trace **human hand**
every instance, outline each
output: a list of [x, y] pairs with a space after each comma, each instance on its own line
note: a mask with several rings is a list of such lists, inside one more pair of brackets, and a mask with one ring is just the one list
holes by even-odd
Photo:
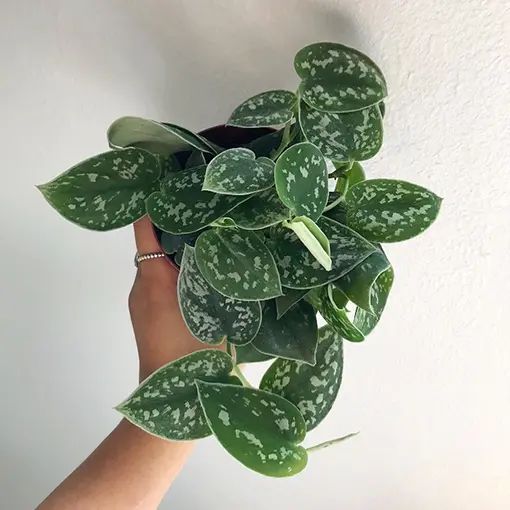
[[[193, 337], [186, 327], [179, 309], [177, 294], [178, 270], [165, 258], [158, 258], [144, 261], [139, 264], [136, 277], [129, 296], [129, 308], [138, 350], [140, 365], [140, 380], [144, 379], [162, 365], [192, 352], [209, 347]], [[134, 224], [135, 239], [137, 251], [141, 254], [161, 251], [149, 218], [145, 216]]]

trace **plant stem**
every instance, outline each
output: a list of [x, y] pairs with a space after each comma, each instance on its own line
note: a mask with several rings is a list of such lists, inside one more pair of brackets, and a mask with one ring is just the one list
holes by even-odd
[[253, 388], [253, 387], [243, 374], [239, 366], [240, 365], [235, 365], [233, 369], [233, 373], [239, 377], [239, 378], [243, 384], [243, 386], [249, 388]]
[[326, 212], [334, 208], [335, 207], [344, 200], [344, 199], [343, 195], [342, 195], [325, 207], [324, 211], [322, 212]]
[[312, 446], [308, 448], [306, 448], [307, 453], [311, 453], [328, 447], [334, 445], [352, 437], [356, 436], [360, 432], [354, 432], [356, 433], [351, 433], [347, 435], [337, 438]]

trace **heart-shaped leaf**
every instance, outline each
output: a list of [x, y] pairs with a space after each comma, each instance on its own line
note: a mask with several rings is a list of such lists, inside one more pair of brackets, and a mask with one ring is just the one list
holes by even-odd
[[112, 123], [107, 132], [107, 136], [110, 147], [116, 149], [124, 148], [130, 146], [135, 146], [165, 156], [192, 148], [205, 152], [216, 153], [214, 147], [204, 138], [184, 128], [168, 123], [162, 123], [151, 120], [130, 116], [126, 116], [118, 119]]
[[295, 233], [286, 228], [279, 226], [275, 227], [273, 235], [274, 254], [280, 274], [282, 284], [286, 287], [297, 289], [308, 289], [321, 286], [337, 279], [345, 274], [376, 250], [374, 246], [348, 227], [342, 225], [331, 219], [323, 216], [316, 223], [329, 240], [331, 254], [332, 266], [330, 272], [323, 268], [301, 242]]
[[359, 307], [369, 312], [373, 313], [373, 303], [371, 302], [372, 294], [372, 287], [380, 275], [390, 267], [390, 263], [383, 252], [379, 250], [373, 253], [349, 272], [337, 280], [332, 283], [337, 287], [354, 303]]
[[266, 189], [273, 185], [274, 162], [268, 158], [262, 157], [256, 159], [254, 152], [246, 148], [233, 148], [228, 149], [214, 157], [208, 164], [202, 189], [206, 191], [211, 191], [216, 193], [234, 195], [246, 195]]
[[202, 166], [184, 170], [171, 175], [165, 181], [160, 192], [153, 193], [147, 200], [147, 211], [153, 223], [162, 230], [175, 234], [186, 234], [195, 232], [207, 226], [243, 201], [248, 199], [248, 196], [240, 196], [220, 195], [202, 190], [202, 183], [205, 175], [206, 167]]
[[262, 353], [254, 347], [253, 342], [248, 344], [239, 346], [236, 346], [236, 354], [237, 364], [240, 365], [246, 363], [263, 362], [269, 360], [273, 358], [273, 356]]
[[223, 296], [210, 286], [200, 272], [196, 262], [194, 249], [185, 245], [178, 282], [178, 294], [181, 313], [186, 324], [191, 333], [200, 341], [211, 344], [218, 344], [226, 340], [233, 344], [240, 345], [248, 343], [257, 335], [261, 322], [261, 307], [258, 301], [241, 301]]
[[383, 74], [374, 62], [364, 54], [352, 48], [336, 43], [314, 43], [300, 50], [297, 54], [294, 61], [295, 70], [302, 80], [299, 90], [303, 98], [309, 105], [318, 110], [333, 112], [350, 112], [362, 109], [377, 103], [386, 97], [387, 93], [386, 83]]
[[331, 254], [329, 241], [327, 237], [317, 225], [317, 224], [310, 219], [304, 216], [299, 216], [290, 221], [284, 223], [283, 225], [293, 231], [314, 257], [319, 262], [322, 267], [328, 271], [332, 268]]
[[321, 112], [313, 109], [305, 103], [301, 101], [299, 115], [299, 121], [303, 132], [307, 140], [316, 145], [324, 156], [332, 160], [341, 162], [346, 161], [359, 161], [371, 158], [378, 152], [382, 144], [383, 137], [382, 118], [378, 107], [374, 106], [355, 112], [342, 114]]
[[137, 148], [131, 148], [120, 151], [111, 151], [95, 156], [76, 165], [51, 181], [38, 187], [49, 204], [67, 219], [87, 229], [104, 231], [123, 227], [141, 218], [146, 213], [145, 200], [154, 189], [160, 174], [160, 166], [156, 157], [148, 152]]
[[336, 398], [341, 384], [343, 367], [343, 360], [342, 337], [329, 326], [324, 326], [319, 331], [319, 338], [315, 365], [311, 366], [302, 362], [283, 359], [275, 360], [264, 375], [260, 384], [261, 389], [277, 394], [296, 405], [305, 419], [306, 426], [308, 431], [314, 428], [324, 419], [331, 409]]
[[245, 146], [250, 149], [255, 153], [257, 157], [271, 157], [280, 145], [282, 140], [283, 130], [277, 131], [272, 131], [254, 140]]
[[200, 401], [210, 427], [217, 439], [230, 454], [247, 467], [264, 475], [276, 477], [293, 476], [305, 468], [307, 461], [307, 451], [297, 444], [302, 442], [306, 433], [304, 419], [294, 405], [281, 397], [264, 391], [243, 387], [197, 381], [198, 390]]
[[231, 357], [222, 351], [211, 349], [206, 349], [193, 353], [164, 365], [152, 374], [123, 402], [116, 409], [121, 413], [131, 422], [142, 429], [156, 436], [175, 441], [196, 439], [205, 437], [211, 434], [199, 402], [195, 383], [196, 379], [225, 382], [229, 381], [229, 374], [233, 367]]
[[202, 274], [211, 286], [220, 293], [226, 296], [241, 300], [255, 301], [270, 299], [282, 294], [281, 289], [280, 279], [275, 262], [271, 253], [256, 233], [235, 228], [214, 228], [201, 233], [196, 242], [196, 260]]
[[349, 189], [346, 195], [347, 215], [347, 221], [350, 227], [354, 229], [371, 241], [380, 242], [395, 242], [409, 239], [419, 234], [428, 228], [435, 220], [439, 212], [442, 199], [423, 187], [404, 181], [388, 179], [374, 179], [361, 182]]
[[290, 212], [280, 200], [273, 187], [254, 195], [246, 201], [237, 206], [228, 213], [228, 217], [236, 225], [240, 228], [248, 230], [257, 230], [278, 224], [290, 218]]
[[391, 266], [387, 270], [380, 274], [370, 291], [370, 301], [372, 309], [372, 312], [368, 312], [360, 308], [357, 308], [353, 322], [356, 328], [362, 332], [366, 336], [373, 330], [379, 321], [386, 304], [388, 296], [392, 286], [394, 278], [394, 273]]
[[284, 90], [273, 90], [261, 93], [248, 99], [235, 109], [228, 121], [227, 125], [242, 127], [266, 127], [279, 125], [287, 123], [292, 119], [294, 107], [297, 99], [294, 93]]
[[202, 166], [206, 164], [206, 160], [204, 156], [204, 153], [199, 150], [193, 150], [187, 159], [185, 164], [185, 168], [193, 168], [198, 166]]
[[297, 360], [310, 364], [315, 364], [315, 354], [317, 346], [318, 332], [316, 314], [312, 306], [305, 301], [300, 301], [295, 305], [282, 317], [278, 320], [276, 306], [273, 300], [264, 304], [261, 326], [257, 335], [252, 342], [256, 349], [263, 353], [283, 358]]
[[282, 290], [284, 294], [275, 298], [276, 307], [277, 311], [277, 319], [280, 319], [291, 307], [302, 299], [309, 291], [308, 289], [297, 289], [283, 288]]
[[294, 145], [285, 150], [276, 163], [274, 171], [274, 178], [277, 192], [282, 202], [297, 215], [304, 215], [316, 221], [322, 213], [327, 203], [328, 197], [328, 178], [326, 161], [317, 147], [310, 143], [303, 142]]

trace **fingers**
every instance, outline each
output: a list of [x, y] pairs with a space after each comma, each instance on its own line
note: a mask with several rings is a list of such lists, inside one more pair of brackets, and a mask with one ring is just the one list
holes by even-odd
[[141, 254], [160, 251], [160, 246], [158, 242], [151, 221], [147, 215], [134, 223], [134, 229], [136, 248], [138, 253]]

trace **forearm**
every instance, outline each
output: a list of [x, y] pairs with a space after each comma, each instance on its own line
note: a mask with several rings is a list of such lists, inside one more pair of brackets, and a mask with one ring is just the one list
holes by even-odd
[[121, 510], [145, 510], [157, 508], [166, 491], [182, 467], [193, 446], [193, 442], [169, 442], [150, 435], [123, 419], [112, 432], [84, 462], [39, 506], [37, 510]]

